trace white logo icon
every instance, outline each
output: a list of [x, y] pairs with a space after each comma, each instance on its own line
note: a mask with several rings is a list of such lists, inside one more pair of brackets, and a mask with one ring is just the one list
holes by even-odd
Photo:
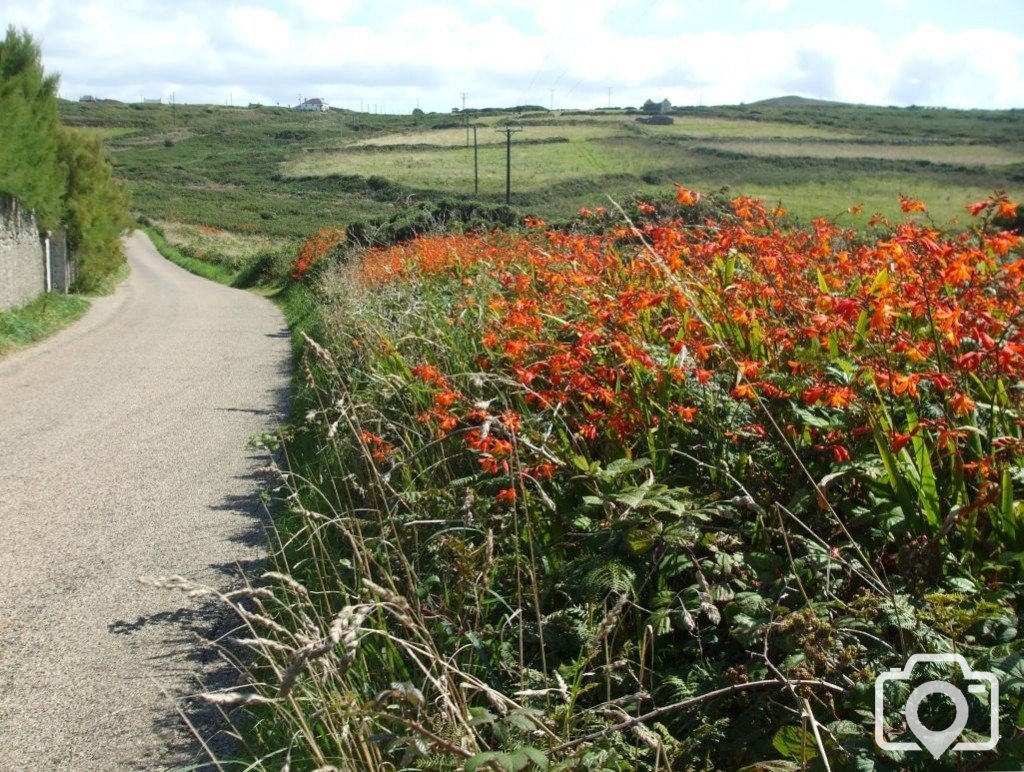
[[[998, 727], [998, 681], [992, 673], [972, 670], [962, 655], [949, 653], [934, 654], [914, 654], [903, 668], [894, 668], [880, 675], [875, 682], [875, 741], [883, 751], [919, 751], [925, 748], [936, 760], [950, 748], [954, 751], [988, 751], [994, 749], [999, 740]], [[982, 742], [957, 742], [969, 719], [968, 700], [961, 689], [946, 681], [933, 680], [921, 684], [912, 691], [905, 705], [906, 724], [920, 744], [912, 742], [890, 742], [885, 739], [885, 724], [883, 708], [885, 684], [890, 681], [909, 681], [916, 665], [926, 663], [957, 664], [969, 684], [966, 690], [982, 698], [987, 692], [990, 715], [989, 738]], [[949, 726], [941, 730], [934, 730], [924, 725], [919, 716], [921, 704], [931, 694], [943, 694], [951, 700], [955, 709], [955, 718]]]

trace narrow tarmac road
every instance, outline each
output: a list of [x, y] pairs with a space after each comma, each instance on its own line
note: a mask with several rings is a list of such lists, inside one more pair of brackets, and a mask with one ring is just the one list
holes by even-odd
[[266, 458], [246, 449], [247, 439], [282, 423], [288, 399], [291, 348], [282, 315], [270, 301], [197, 278], [160, 257], [146, 236], [137, 232], [125, 241], [132, 275], [111, 297], [97, 299], [85, 318], [48, 341], [0, 361], [0, 770], [118, 770], [165, 769], [201, 759], [172, 702], [225, 675], [210, 652], [198, 656], [194, 636], [218, 631], [225, 619], [177, 594], [139, 585], [137, 577], [179, 574], [224, 588], [237, 583], [242, 568], [258, 566], [266, 545], [257, 497]]

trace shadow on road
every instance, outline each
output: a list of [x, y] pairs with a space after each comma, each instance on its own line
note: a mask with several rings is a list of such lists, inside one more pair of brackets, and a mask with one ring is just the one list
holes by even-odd
[[[166, 740], [165, 755], [160, 761], [165, 769], [215, 769], [219, 766], [211, 760], [209, 751], [219, 760], [231, 759], [237, 751], [238, 741], [220, 710], [197, 698], [202, 693], [224, 689], [237, 685], [239, 676], [238, 663], [248, 660], [248, 650], [231, 644], [232, 637], [249, 637], [242, 631], [239, 619], [219, 602], [208, 598], [182, 600], [188, 604], [176, 609], [130, 619], [113, 620], [108, 626], [109, 634], [129, 637], [141, 634], [160, 640], [159, 649], [170, 653], [151, 658], [155, 671], [177, 670], [188, 674], [192, 693], [169, 695], [166, 709], [154, 714], [153, 733]], [[266, 452], [249, 453], [247, 464], [252, 471], [234, 478], [242, 483], [245, 493], [225, 495], [220, 502], [209, 505], [209, 512], [242, 515], [243, 525], [227, 538], [233, 543], [243, 545], [258, 553], [260, 557], [208, 565], [208, 580], [221, 592], [237, 589], [248, 583], [258, 584], [260, 575], [266, 568], [266, 552], [269, 544], [268, 533], [273, 525], [263, 496], [276, 482], [268, 466], [270, 459]], [[291, 399], [291, 388], [274, 390], [272, 408], [265, 410], [241, 408], [219, 408], [268, 416], [272, 424], [282, 425], [286, 421]]]

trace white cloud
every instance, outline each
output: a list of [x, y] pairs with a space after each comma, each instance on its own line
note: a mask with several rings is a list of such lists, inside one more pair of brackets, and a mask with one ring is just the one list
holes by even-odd
[[[482, 0], [475, 2], [378, 0], [371, 8], [354, 0], [249, 0], [214, 5], [201, 0], [8, 0], [7, 17], [25, 26], [42, 42], [46, 68], [62, 72], [62, 93], [73, 98], [85, 92], [127, 100], [177, 93], [179, 101], [293, 103], [300, 94], [321, 96], [344, 108], [386, 103], [391, 111], [410, 111], [418, 98], [425, 109], [448, 110], [467, 91], [469, 106], [548, 103], [553, 88], [557, 107], [604, 105], [611, 85], [615, 104], [639, 104], [647, 97], [667, 97], [677, 104], [748, 102], [787, 93], [856, 102], [989, 107], [1024, 106], [1024, 34], [994, 29], [943, 29], [931, 22], [896, 33], [874, 16], [855, 26], [809, 21], [797, 27], [768, 28], [755, 19], [724, 15], [714, 28], [694, 26], [696, 5], [680, 2], [651, 5], [648, 0]], [[761, 15], [782, 9], [789, 0], [756, 0]]]
[[790, 6], [791, 0], [747, 0], [744, 7], [745, 11], [752, 14], [767, 12], [773, 14], [780, 13], [785, 10]]

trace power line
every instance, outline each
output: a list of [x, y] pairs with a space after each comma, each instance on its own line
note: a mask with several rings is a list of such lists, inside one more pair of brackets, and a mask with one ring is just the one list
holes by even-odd
[[465, 112], [466, 106], [466, 97], [469, 95], [465, 92], [461, 92], [462, 104], [462, 115], [466, 128], [466, 147], [469, 148], [469, 123], [468, 116]]
[[[549, 47], [540, 66], [534, 74], [526, 90], [523, 94], [522, 100], [524, 104], [528, 102], [529, 95], [541, 74], [545, 70], [552, 55], [564, 39], [568, 31], [566, 23], [562, 27], [555, 39], [559, 42]], [[615, 0], [611, 8], [606, 12], [599, 25], [602, 26], [619, 6], [623, 0]], [[556, 86], [570, 66], [568, 64], [556, 79], [555, 83], [551, 84], [552, 87]], [[580, 0], [575, 7], [578, 13], [581, 9], [588, 0]], [[577, 14], [574, 12], [573, 17], [575, 18]]]
[[[660, 0], [652, 0], [644, 9], [625, 32], [621, 37], [628, 37], [632, 32]], [[581, 84], [584, 80], [580, 79], [565, 94], [566, 98], [574, 92]], [[567, 65], [566, 71], [569, 69]], [[563, 70], [563, 75], [566, 73]], [[559, 80], [562, 78], [559, 75]]]

